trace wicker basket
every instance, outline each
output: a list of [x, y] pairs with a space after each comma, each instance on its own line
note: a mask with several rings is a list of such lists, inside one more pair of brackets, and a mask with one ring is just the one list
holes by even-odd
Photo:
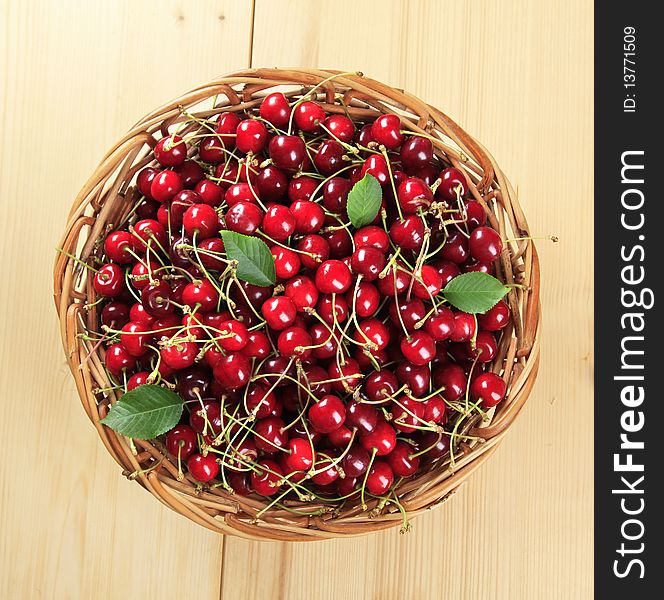
[[[103, 365], [104, 347], [83, 340], [79, 334], [98, 325], [97, 297], [88, 271], [81, 264], [101, 252], [99, 239], [124, 217], [139, 196], [134, 184], [136, 172], [151, 162], [150, 149], [176, 124], [184, 120], [183, 112], [206, 118], [223, 110], [240, 111], [257, 107], [263, 96], [277, 88], [294, 98], [314, 90], [327, 112], [349, 112], [354, 119], [370, 119], [381, 113], [396, 113], [407, 130], [433, 135], [435, 152], [442, 162], [466, 171], [472, 196], [484, 207], [490, 223], [505, 239], [529, 236], [528, 225], [512, 187], [487, 150], [444, 114], [410, 94], [357, 74], [350, 75], [328, 70], [296, 69], [252, 69], [231, 74], [196, 88], [145, 116], [109, 151], [76, 198], [69, 217], [54, 270], [54, 293], [64, 348], [82, 403], [108, 451], [123, 468], [124, 474], [137, 481], [169, 507], [213, 531], [259, 540], [303, 541], [365, 534], [403, 524], [404, 516], [393, 504], [383, 505], [372, 499], [365, 512], [358, 500], [329, 511], [316, 504], [299, 505], [302, 511], [316, 514], [302, 516], [280, 508], [271, 508], [256, 518], [265, 505], [263, 498], [232, 495], [220, 488], [205, 489], [187, 477], [178, 481], [178, 471], [160, 442], [131, 441], [100, 424], [117, 394], [99, 391], [111, 386]], [[493, 453], [524, 404], [534, 384], [539, 364], [539, 262], [532, 239], [508, 243], [497, 266], [497, 276], [507, 283], [517, 283], [507, 297], [514, 318], [502, 335], [492, 370], [503, 376], [508, 388], [507, 399], [489, 413], [489, 420], [481, 422], [475, 414], [462, 427], [472, 440], [459, 443], [453, 465], [449, 459], [436, 462], [428, 470], [402, 483], [395, 491], [408, 518], [442, 503]]]

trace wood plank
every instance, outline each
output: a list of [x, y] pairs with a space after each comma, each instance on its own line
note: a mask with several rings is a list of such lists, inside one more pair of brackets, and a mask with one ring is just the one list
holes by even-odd
[[218, 598], [223, 539], [172, 513], [134, 483], [127, 481], [101, 444], [80, 405], [61, 350], [52, 298], [51, 273], [54, 250], [72, 200], [107, 148], [142, 115], [194, 85], [248, 64], [252, 3], [227, 0], [179, 1], [62, 2], [42, 0], [0, 1], [0, 199], [4, 233], [0, 238], [0, 317], [2, 325], [0, 352], [3, 416], [0, 426], [0, 446], [4, 457], [0, 481], [0, 597], [9, 599], [64, 598]]
[[593, 127], [592, 4], [575, 2], [537, 3], [524, 0], [487, 0], [483, 2], [373, 1], [257, 0], [252, 66], [316, 66], [363, 71], [368, 75], [407, 89], [447, 112], [492, 151], [518, 190], [533, 233], [560, 235], [561, 244], [540, 242], [543, 278], [544, 331], [541, 374], [531, 400], [498, 454], [445, 506], [413, 521], [413, 531], [401, 537], [395, 530], [365, 538], [302, 545], [254, 543], [229, 538], [226, 545], [222, 599], [303, 599], [374, 598], [383, 600], [448, 598], [473, 599], [590, 598], [592, 591], [592, 286]]

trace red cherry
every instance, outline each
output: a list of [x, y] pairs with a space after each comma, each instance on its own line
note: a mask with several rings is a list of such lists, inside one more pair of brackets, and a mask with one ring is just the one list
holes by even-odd
[[265, 385], [258, 382], [250, 385], [247, 389], [246, 397], [246, 405], [249, 413], [259, 419], [268, 418], [275, 409], [277, 405], [276, 395]]
[[254, 441], [258, 449], [266, 453], [271, 454], [286, 446], [289, 436], [283, 420], [277, 417], [270, 417], [256, 421], [254, 427]]
[[268, 337], [263, 332], [257, 331], [249, 332], [246, 344], [242, 352], [248, 357], [263, 359], [267, 357], [271, 349]]
[[238, 124], [236, 131], [236, 145], [239, 150], [246, 154], [251, 153], [256, 154], [262, 151], [266, 146], [268, 139], [268, 132], [266, 127], [262, 122], [251, 119], [245, 119]]
[[458, 264], [464, 263], [469, 258], [468, 243], [467, 239], [460, 231], [451, 231], [445, 243], [440, 252], [440, 257], [448, 261]]
[[227, 228], [232, 231], [246, 235], [253, 235], [256, 230], [262, 225], [263, 217], [263, 212], [256, 204], [248, 202], [238, 202], [227, 211], [224, 218]]
[[275, 262], [275, 267], [276, 277], [281, 280], [288, 280], [294, 277], [299, 271], [301, 266], [300, 255], [290, 249], [275, 245], [270, 249]]
[[94, 277], [93, 284], [96, 292], [102, 296], [107, 297], [116, 297], [122, 293], [126, 288], [125, 283], [125, 275], [123, 270], [117, 265], [113, 263], [109, 263], [99, 268]]
[[193, 454], [189, 459], [187, 463], [187, 467], [191, 476], [197, 481], [202, 483], [206, 483], [216, 478], [220, 470], [220, 467], [214, 455], [211, 453], [205, 456], [198, 454]]
[[392, 470], [388, 463], [384, 461], [376, 460], [372, 465], [366, 480], [366, 488], [372, 495], [379, 496], [386, 494], [394, 482], [394, 475]]
[[395, 149], [399, 147], [403, 140], [403, 135], [401, 132], [401, 120], [397, 115], [391, 114], [379, 116], [373, 123], [371, 129], [371, 133], [374, 140], [378, 143], [383, 145], [389, 149]]
[[423, 331], [415, 331], [410, 337], [403, 338], [400, 345], [404, 357], [410, 362], [416, 365], [426, 365], [435, 357], [436, 351], [434, 339], [427, 333]]
[[499, 331], [506, 327], [510, 319], [510, 310], [508, 304], [501, 299], [495, 306], [485, 313], [477, 315], [478, 323], [481, 329], [488, 331]]
[[400, 220], [395, 221], [390, 228], [389, 235], [396, 246], [408, 250], [419, 250], [422, 246], [424, 239], [424, 225], [421, 219], [417, 215], [412, 215]]
[[186, 160], [174, 169], [181, 178], [183, 186], [188, 189], [195, 188], [196, 184], [205, 178], [205, 174], [201, 166], [193, 160]]
[[365, 281], [373, 281], [378, 278], [386, 263], [386, 259], [384, 253], [372, 247], [364, 247], [356, 250], [351, 257], [351, 267], [354, 272], [362, 275]]
[[272, 239], [283, 242], [294, 233], [296, 224], [295, 219], [289, 209], [282, 205], [274, 204], [269, 207], [263, 218], [261, 227], [264, 233]]
[[187, 156], [187, 150], [186, 145], [180, 136], [174, 135], [170, 135], [158, 141], [153, 151], [155, 157], [160, 164], [165, 167], [175, 167], [181, 165], [185, 160]]
[[274, 202], [282, 200], [286, 194], [288, 187], [288, 179], [285, 173], [275, 166], [269, 165], [260, 171], [256, 179], [256, 185], [258, 189], [260, 197], [267, 202]]
[[399, 387], [399, 383], [395, 374], [386, 369], [373, 373], [368, 376], [365, 383], [364, 390], [368, 398], [373, 402], [378, 402], [382, 400], [386, 401], [396, 393]]
[[314, 164], [320, 173], [326, 176], [332, 176], [345, 166], [344, 155], [344, 148], [340, 143], [334, 140], [325, 140], [319, 145], [314, 158]]
[[437, 269], [442, 281], [441, 285], [444, 287], [455, 277], [459, 275], [461, 272], [457, 264], [453, 262], [446, 260], [438, 260], [433, 265]]
[[466, 342], [471, 340], [475, 335], [477, 327], [476, 321], [474, 315], [463, 312], [456, 312], [454, 315], [454, 323], [450, 337], [451, 341], [456, 342]]
[[405, 442], [399, 440], [394, 449], [386, 458], [394, 474], [398, 477], [409, 477], [416, 473], [419, 467], [420, 460], [418, 456], [413, 456], [416, 452], [414, 448]]
[[445, 169], [440, 173], [439, 178], [442, 181], [437, 189], [437, 195], [448, 201], [456, 201], [458, 196], [462, 197], [466, 195], [468, 190], [466, 180], [464, 174], [453, 166]]
[[109, 260], [121, 264], [128, 264], [135, 260], [131, 253], [136, 249], [136, 239], [129, 232], [123, 231], [116, 231], [108, 234], [104, 242], [104, 251]]
[[198, 353], [198, 346], [193, 342], [175, 338], [170, 345], [161, 348], [160, 353], [162, 361], [169, 367], [175, 370], [179, 370], [184, 369], [193, 365]]
[[150, 193], [153, 199], [161, 203], [169, 201], [183, 188], [182, 178], [174, 171], [166, 170], [157, 174], [151, 182]]
[[359, 384], [362, 378], [362, 373], [356, 360], [352, 358], [347, 358], [344, 363], [340, 365], [333, 361], [328, 367], [329, 378], [335, 380], [332, 385], [335, 391], [342, 393], [354, 390]]
[[400, 363], [396, 370], [396, 374], [399, 381], [402, 385], [406, 385], [414, 396], [421, 396], [427, 393], [430, 386], [431, 376], [431, 372], [428, 365], [416, 365], [406, 361]]
[[100, 318], [102, 324], [115, 329], [119, 329], [130, 320], [130, 309], [124, 302], [116, 301], [111, 301], [106, 304], [102, 310]]
[[289, 184], [287, 193], [289, 201], [292, 203], [303, 200], [310, 200], [320, 183], [320, 181], [309, 176], [301, 175], [292, 179]]
[[361, 445], [369, 452], [376, 450], [377, 456], [383, 456], [389, 454], [394, 448], [396, 444], [396, 432], [394, 428], [384, 420], [380, 420], [377, 424], [373, 431], [367, 434], [361, 435], [360, 440]]
[[323, 204], [328, 211], [336, 214], [345, 212], [346, 208], [348, 194], [351, 188], [351, 184], [348, 180], [341, 177], [332, 177], [323, 185]]
[[135, 357], [141, 357], [151, 350], [147, 347], [153, 340], [154, 336], [149, 327], [141, 323], [128, 322], [121, 330], [120, 339], [122, 346], [126, 349], [128, 353]]
[[402, 395], [394, 404], [391, 410], [392, 420], [393, 426], [403, 433], [411, 433], [416, 430], [417, 426], [422, 426], [425, 414], [425, 407], [423, 402], [412, 399]]
[[449, 364], [444, 366], [440, 369], [434, 372], [434, 385], [438, 388], [444, 388], [441, 394], [447, 401], [455, 401], [466, 394], [467, 378], [463, 370], [459, 365], [453, 364]]
[[303, 237], [297, 244], [297, 248], [300, 252], [299, 256], [302, 263], [305, 268], [316, 269], [324, 261], [328, 259], [330, 252], [329, 245], [325, 239], [319, 235], [314, 234], [310, 234]]
[[186, 210], [183, 216], [183, 225], [186, 233], [192, 236], [196, 235], [199, 240], [211, 237], [219, 231], [219, 220], [216, 211], [210, 206], [206, 204], [198, 204], [190, 207]]
[[371, 433], [375, 428], [378, 422], [378, 411], [372, 406], [368, 404], [356, 401], [351, 401], [346, 407], [346, 419], [345, 424], [349, 427], [357, 430], [361, 433]]
[[305, 200], [297, 200], [290, 205], [290, 210], [295, 220], [295, 231], [300, 234], [310, 234], [315, 233], [320, 230], [324, 222], [324, 211], [320, 206], [314, 202]]
[[346, 300], [341, 296], [324, 295], [319, 300], [316, 308], [319, 315], [326, 322], [331, 325], [332, 325], [335, 319], [339, 323], [343, 322], [348, 317], [349, 311], [349, 306]]
[[369, 225], [371, 226], [366, 226], [356, 231], [353, 237], [356, 249], [372, 247], [386, 254], [390, 247], [389, 237], [385, 230], [380, 227]]
[[346, 417], [346, 411], [343, 403], [337, 396], [331, 395], [326, 395], [310, 407], [308, 413], [308, 419], [312, 426], [320, 433], [326, 434], [334, 431], [339, 428], [343, 424]]
[[190, 427], [186, 425], [176, 425], [173, 429], [168, 432], [166, 436], [166, 447], [168, 451], [175, 459], [186, 460], [193, 454], [197, 447], [198, 441], [195, 431]]
[[146, 167], [140, 171], [137, 176], [137, 186], [142, 195], [148, 199], [152, 199], [151, 187], [152, 182], [156, 176], [160, 171], [151, 167]]
[[301, 438], [293, 438], [289, 440], [286, 448], [289, 453], [286, 458], [286, 463], [289, 468], [295, 471], [307, 471], [314, 465], [314, 452], [311, 441]]
[[433, 145], [431, 141], [425, 138], [414, 136], [409, 138], [401, 145], [400, 156], [403, 167], [409, 174], [414, 173], [428, 165], [433, 158]]
[[127, 392], [131, 391], [142, 385], [149, 383], [149, 375], [151, 374], [146, 371], [141, 371], [131, 376], [127, 382]]
[[215, 379], [225, 388], [230, 390], [243, 388], [248, 382], [250, 378], [252, 370], [250, 361], [245, 354], [238, 352], [233, 352], [221, 357], [213, 367], [213, 374]]
[[315, 306], [318, 301], [319, 293], [317, 288], [313, 281], [308, 276], [300, 275], [289, 280], [284, 287], [284, 292], [294, 303], [298, 312], [303, 312], [305, 308], [311, 308]]
[[291, 110], [287, 99], [283, 93], [275, 92], [266, 96], [260, 104], [259, 111], [261, 117], [279, 129], [283, 129], [288, 126]]
[[255, 470], [251, 474], [251, 484], [256, 493], [265, 496], [272, 496], [278, 492], [283, 478], [283, 471], [279, 465], [274, 461], [267, 459], [262, 459], [257, 462]]
[[424, 402], [424, 420], [427, 422], [439, 423], [441, 424], [445, 422], [446, 408], [445, 400], [441, 396], [437, 395], [430, 398]]
[[136, 364], [136, 358], [131, 355], [127, 351], [120, 343], [111, 345], [107, 348], [105, 356], [105, 365], [107, 369], [114, 377], [119, 378], [123, 371], [131, 370], [135, 368]]
[[354, 290], [350, 289], [347, 294], [351, 303], [353, 300], [352, 296], [354, 292], [355, 309], [358, 317], [363, 318], [373, 316], [379, 308], [381, 299], [380, 293], [375, 285], [367, 282], [361, 282]]
[[325, 121], [325, 113], [322, 107], [317, 103], [310, 101], [305, 101], [296, 106], [294, 114], [294, 121], [298, 128], [307, 133], [319, 133], [321, 129], [320, 125]]
[[224, 142], [216, 135], [211, 135], [201, 140], [199, 147], [199, 157], [203, 162], [216, 164], [225, 160], [226, 156], [226, 152]]
[[317, 289], [321, 292], [326, 294], [337, 293], [342, 293], [349, 289], [352, 282], [352, 275], [347, 265], [341, 261], [332, 259], [326, 261], [319, 266], [316, 272], [315, 279]]
[[172, 302], [173, 295], [173, 291], [166, 281], [159, 281], [156, 283], [152, 283], [144, 288], [141, 292], [141, 302], [147, 313], [154, 317], [159, 318], [170, 314], [176, 309]]
[[420, 209], [426, 209], [433, 201], [433, 194], [431, 190], [424, 181], [416, 177], [409, 177], [399, 185], [397, 194], [399, 203], [402, 209], [405, 214], [414, 214]]
[[349, 143], [352, 142], [355, 132], [355, 127], [353, 121], [349, 118], [343, 115], [331, 115], [325, 119], [324, 123], [325, 127], [330, 133], [334, 137], [343, 142]]
[[487, 263], [491, 263], [501, 255], [503, 247], [502, 241], [499, 234], [494, 229], [487, 227], [479, 227], [471, 232], [468, 244], [470, 255], [478, 261]]
[[371, 350], [373, 351], [385, 349], [390, 341], [390, 334], [388, 328], [379, 320], [375, 318], [369, 318], [360, 322], [358, 328], [353, 337], [360, 344], [365, 345], [369, 343], [375, 345]]
[[442, 278], [436, 269], [430, 265], [423, 265], [420, 272], [420, 276], [416, 278], [412, 288], [413, 294], [419, 298], [426, 300], [436, 296], [442, 290]]
[[219, 301], [219, 293], [209, 279], [203, 279], [187, 284], [182, 293], [182, 303], [194, 310], [198, 305], [203, 312], [209, 312], [215, 310]]
[[261, 312], [267, 323], [270, 328], [276, 331], [280, 331], [289, 327], [293, 324], [297, 315], [297, 310], [292, 300], [286, 296], [276, 296], [265, 301], [262, 306]]
[[493, 372], [489, 372], [480, 375], [471, 382], [470, 389], [471, 399], [476, 402], [481, 401], [482, 407], [488, 409], [498, 404], [504, 399], [506, 392], [506, 385], [503, 379]]
[[268, 147], [268, 152], [273, 164], [278, 168], [288, 172], [294, 172], [298, 170], [302, 167], [306, 154], [306, 147], [304, 142], [300, 137], [292, 135], [277, 135], [270, 140]]
[[359, 174], [361, 179], [367, 174], [371, 175], [377, 179], [381, 186], [386, 186], [389, 182], [389, 170], [384, 156], [380, 154], [373, 154], [366, 159], [362, 166]]
[[220, 271], [226, 268], [226, 264], [222, 259], [222, 255], [224, 251], [224, 246], [223, 241], [219, 238], [210, 237], [202, 241], [198, 244], [198, 256], [202, 265], [209, 269]]
[[229, 186], [225, 193], [224, 198], [228, 206], [231, 207], [240, 202], [256, 203], [256, 192], [247, 182], [239, 182]]
[[280, 333], [277, 342], [277, 346], [281, 355], [288, 357], [297, 356], [301, 358], [305, 358], [311, 354], [311, 349], [307, 347], [312, 346], [312, 341], [311, 337], [307, 331], [300, 327], [294, 326], [285, 329]]
[[230, 319], [219, 325], [220, 335], [218, 342], [222, 349], [228, 352], [237, 352], [243, 350], [249, 341], [249, 332], [246, 326], [240, 321], [234, 319]]
[[441, 307], [438, 311], [428, 318], [424, 324], [424, 330], [437, 342], [443, 341], [449, 338], [454, 327], [454, 313], [449, 308]]
[[220, 136], [223, 141], [224, 145], [228, 150], [232, 150], [236, 144], [236, 132], [237, 128], [240, 123], [240, 118], [236, 112], [222, 112], [219, 116], [216, 127], [216, 133]]

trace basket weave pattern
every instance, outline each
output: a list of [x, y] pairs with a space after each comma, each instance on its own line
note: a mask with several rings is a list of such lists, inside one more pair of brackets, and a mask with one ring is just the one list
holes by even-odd
[[[336, 508], [313, 502], [290, 501], [291, 507], [311, 515], [302, 515], [276, 507], [266, 510], [263, 498], [233, 495], [220, 488], [203, 488], [187, 475], [179, 481], [177, 465], [170, 459], [161, 441], [128, 440], [99, 423], [120, 394], [106, 389], [114, 387], [104, 368], [104, 347], [82, 339], [80, 334], [98, 329], [97, 297], [89, 271], [71, 256], [85, 263], [101, 253], [103, 236], [125, 219], [140, 195], [135, 186], [135, 173], [153, 161], [150, 150], [179, 124], [178, 135], [194, 132], [199, 125], [190, 117], [209, 118], [222, 110], [241, 111], [255, 109], [265, 95], [278, 89], [294, 100], [313, 90], [327, 113], [345, 113], [359, 121], [373, 119], [381, 113], [398, 113], [406, 130], [432, 136], [436, 155], [444, 162], [466, 172], [472, 197], [484, 207], [491, 226], [505, 239], [526, 237], [531, 233], [511, 185], [486, 149], [445, 115], [414, 96], [358, 74], [350, 75], [328, 70], [294, 69], [252, 69], [232, 74], [202, 85], [145, 116], [109, 151], [76, 198], [69, 215], [54, 270], [54, 293], [64, 348], [83, 406], [107, 449], [125, 472], [168, 506], [210, 530], [258, 540], [303, 541], [364, 534], [401, 525], [405, 519], [396, 506], [371, 499], [365, 512], [358, 499]], [[466, 419], [459, 431], [466, 439], [457, 446], [453, 463], [450, 458], [439, 460], [418, 475], [401, 483], [395, 491], [409, 518], [446, 500], [495, 450], [529, 396], [539, 365], [539, 261], [532, 239], [507, 243], [497, 266], [497, 277], [508, 284], [517, 283], [507, 297], [513, 319], [504, 331], [491, 369], [503, 377], [508, 389], [506, 400], [489, 412], [489, 420], [482, 421], [476, 413]]]

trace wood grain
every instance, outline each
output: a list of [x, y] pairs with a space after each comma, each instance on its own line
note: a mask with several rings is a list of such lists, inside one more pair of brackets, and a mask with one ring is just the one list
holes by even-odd
[[[456, 1], [255, 0], [139, 1], [95, 2], [43, 0], [0, 1], [0, 207], [5, 227], [0, 242], [0, 323], [0, 381], [4, 419], [0, 423], [0, 446], [5, 460], [0, 473], [0, 598], [65, 598], [332, 599], [586, 599], [592, 595], [592, 76], [592, 3], [567, 0], [551, 3], [510, 0]], [[535, 235], [558, 234], [561, 243], [539, 242], [542, 261], [544, 330], [541, 374], [532, 398], [499, 452], [444, 506], [413, 521], [413, 530], [402, 537], [395, 531], [358, 539], [302, 545], [255, 543], [217, 537], [171, 513], [134, 484], [122, 478], [82, 412], [60, 350], [51, 298], [51, 259], [71, 200], [106, 148], [147, 110], [215, 75], [249, 65], [260, 66], [319, 66], [356, 70], [411, 91], [449, 114], [490, 149], [515, 185]]]
[[139, 487], [123, 478], [117, 465], [104, 450], [80, 406], [60, 345], [52, 301], [51, 266], [71, 202], [107, 148], [147, 111], [213, 76], [248, 64], [251, 23], [251, 3], [214, 0], [194, 3], [139, 1], [106, 2], [30, 1], [0, 3], [0, 199], [2, 210], [0, 313], [1, 320], [0, 375], [3, 403], [0, 445], [4, 458], [0, 478], [0, 598], [10, 600], [44, 598], [219, 598], [222, 539], [189, 523], [161, 505]]

